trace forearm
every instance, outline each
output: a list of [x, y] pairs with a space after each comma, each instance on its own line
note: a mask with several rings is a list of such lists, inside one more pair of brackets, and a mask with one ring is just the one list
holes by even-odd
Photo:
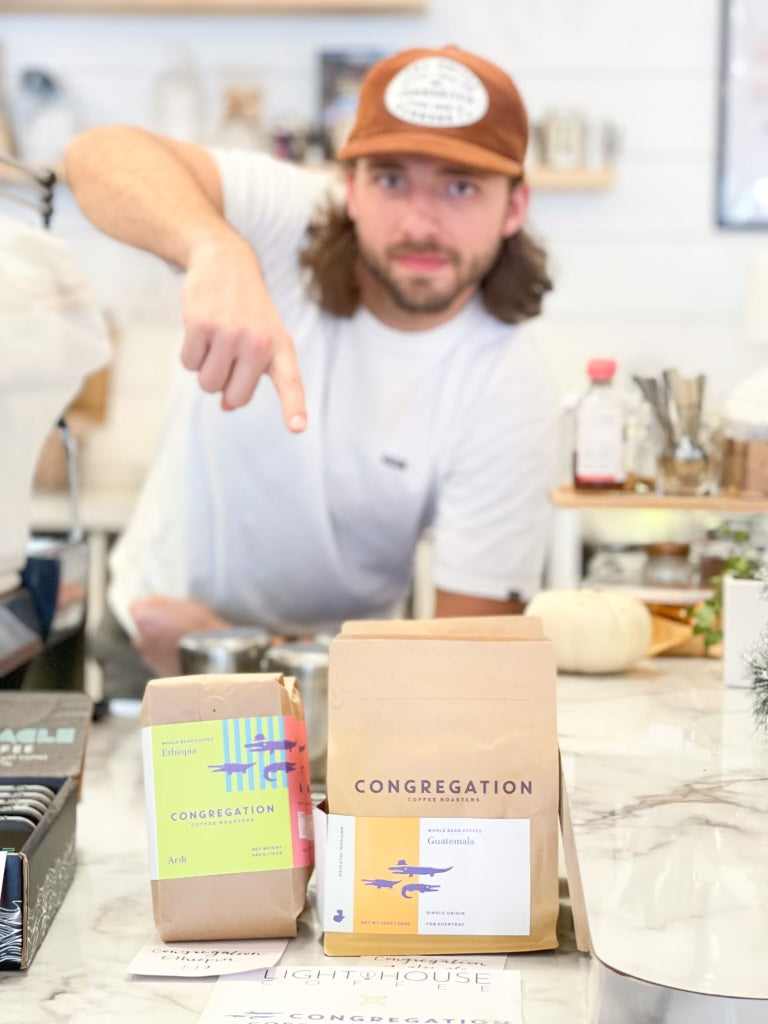
[[123, 242], [151, 252], [179, 267], [186, 268], [194, 251], [201, 246], [229, 244], [240, 238], [223, 220], [220, 182], [213, 160], [204, 150], [156, 136], [137, 128], [117, 126], [93, 129], [70, 141], [65, 156], [65, 167], [67, 180], [82, 211], [100, 230]]
[[455, 617], [488, 616], [520, 614], [524, 611], [524, 605], [517, 598], [504, 601], [438, 590], [436, 591], [435, 612], [435, 617]]
[[261, 376], [268, 375], [278, 391], [287, 428], [300, 433], [306, 425], [306, 410], [301, 379], [292, 341], [265, 286], [256, 254], [248, 243], [224, 218], [221, 180], [214, 159], [202, 148], [153, 135], [135, 127], [97, 127], [75, 138], [68, 146], [64, 163], [69, 184], [84, 214], [101, 230], [123, 242], [148, 251], [186, 271], [181, 295], [184, 335], [180, 355], [183, 366], [197, 373], [201, 388], [210, 393], [221, 393], [223, 410], [235, 409], [249, 402]]

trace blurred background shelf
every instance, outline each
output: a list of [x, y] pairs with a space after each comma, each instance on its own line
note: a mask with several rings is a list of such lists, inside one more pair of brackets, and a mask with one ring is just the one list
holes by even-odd
[[531, 188], [539, 190], [556, 191], [595, 191], [608, 190], [614, 187], [616, 182], [616, 170], [614, 166], [609, 165], [604, 167], [563, 169], [541, 166], [535, 166], [526, 171], [526, 178]]
[[550, 491], [550, 500], [553, 510], [546, 576], [547, 587], [569, 589], [577, 587], [583, 582], [583, 548], [587, 518], [604, 512], [611, 515], [624, 511], [630, 514], [643, 515], [645, 510], [650, 515], [660, 512], [680, 514], [690, 518], [709, 513], [731, 516], [758, 516], [768, 513], [768, 496], [752, 498], [740, 497], [721, 494], [702, 496], [668, 495], [619, 491], [593, 493], [575, 490], [571, 485], [562, 485]]
[[550, 500], [556, 509], [635, 509], [694, 510], [751, 514], [768, 513], [768, 496], [752, 498], [732, 496], [722, 494], [698, 496], [670, 495], [624, 491], [608, 491], [592, 492], [576, 490], [571, 486], [564, 485], [550, 491]]
[[417, 11], [426, 9], [427, 0], [0, 0], [0, 11], [68, 13], [99, 12], [112, 13], [155, 13], [172, 14], [209, 13], [218, 15], [256, 11], [275, 13], [308, 12], [316, 13], [335, 12], [394, 11]]

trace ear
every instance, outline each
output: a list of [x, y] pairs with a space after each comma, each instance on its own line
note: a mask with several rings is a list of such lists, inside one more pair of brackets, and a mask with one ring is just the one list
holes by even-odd
[[504, 238], [512, 237], [521, 229], [527, 217], [530, 197], [529, 189], [527, 183], [521, 182], [513, 187], [510, 192], [502, 233]]

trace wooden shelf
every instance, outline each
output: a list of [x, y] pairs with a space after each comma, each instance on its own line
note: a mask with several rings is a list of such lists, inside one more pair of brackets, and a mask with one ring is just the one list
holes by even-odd
[[604, 491], [600, 492], [578, 491], [571, 486], [561, 486], [550, 491], [550, 501], [555, 508], [572, 509], [623, 509], [698, 510], [735, 513], [756, 514], [768, 512], [768, 496], [755, 498], [737, 497], [723, 494], [700, 496], [668, 495], [622, 491]]
[[604, 167], [563, 169], [535, 166], [526, 171], [526, 179], [533, 190], [560, 191], [599, 191], [608, 190], [614, 187], [616, 179], [616, 168], [610, 165]]
[[36, 12], [57, 13], [90, 13], [94, 12], [132, 14], [214, 14], [218, 15], [250, 13], [302, 13], [420, 11], [426, 8], [427, 0], [0, 0], [0, 11], [30, 13]]

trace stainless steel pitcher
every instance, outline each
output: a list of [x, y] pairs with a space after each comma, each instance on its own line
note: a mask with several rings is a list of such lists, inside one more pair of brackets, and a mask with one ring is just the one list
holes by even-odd
[[262, 660], [262, 672], [280, 672], [284, 675], [296, 677], [303, 704], [306, 724], [311, 777], [314, 786], [324, 786], [327, 746], [328, 716], [328, 668], [329, 652], [327, 642], [316, 641], [312, 642], [290, 642], [271, 646], [266, 652]]
[[185, 675], [218, 673], [261, 672], [262, 657], [269, 646], [270, 635], [266, 629], [254, 626], [234, 626], [220, 629], [197, 631], [181, 637], [178, 647], [181, 671]]

